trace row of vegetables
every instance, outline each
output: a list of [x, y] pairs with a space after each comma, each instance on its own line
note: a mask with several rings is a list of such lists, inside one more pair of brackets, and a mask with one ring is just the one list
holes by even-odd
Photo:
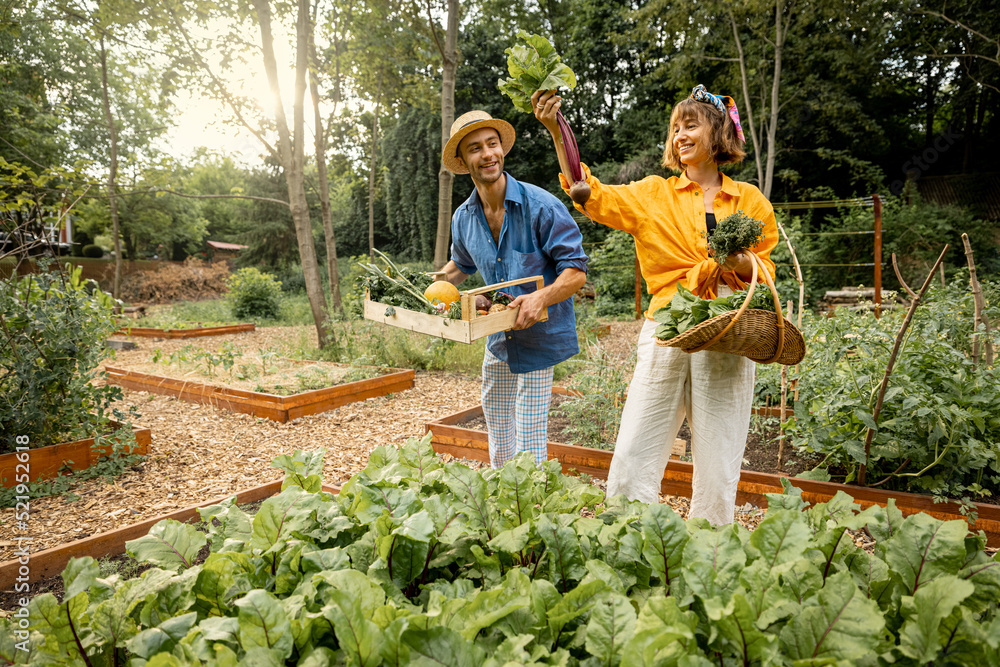
[[[135, 578], [101, 577], [93, 558], [74, 559], [64, 570], [65, 594], [61, 602], [50, 594], [37, 596], [30, 604], [31, 640], [24, 656], [13, 649], [13, 621], [1, 619], [0, 656], [37, 665], [187, 665], [556, 665], [1000, 665], [1000, 559], [986, 555], [983, 537], [969, 533], [965, 521], [943, 522], [922, 514], [903, 518], [893, 505], [860, 510], [846, 494], [810, 508], [793, 490], [770, 496], [767, 514], [752, 533], [737, 525], [713, 528], [701, 520], [684, 521], [668, 507], [607, 498], [595, 487], [560, 473], [556, 461], [537, 467], [531, 457], [519, 457], [499, 470], [476, 471], [457, 463], [441, 464], [427, 438], [373, 451], [367, 467], [333, 496], [320, 490], [323, 451], [281, 456], [273, 465], [286, 470], [284, 489], [249, 516], [231, 502], [201, 510], [205, 531], [169, 520], [158, 523], [146, 537], [128, 543], [129, 554], [154, 566]], [[858, 548], [853, 535], [874, 537], [873, 548]], [[211, 553], [202, 561], [196, 556], [207, 543]]]

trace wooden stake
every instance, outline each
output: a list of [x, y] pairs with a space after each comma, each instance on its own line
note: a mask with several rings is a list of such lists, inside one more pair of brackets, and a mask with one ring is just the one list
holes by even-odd
[[972, 248], [967, 234], [963, 233], [962, 237], [970, 274], [970, 283], [973, 292], [975, 308], [974, 320], [975, 330], [973, 337], [973, 364], [978, 366], [979, 354], [979, 336], [978, 330], [981, 323], [985, 326], [985, 356], [984, 360], [988, 368], [993, 365], [994, 357], [994, 350], [991, 335], [991, 326], [988, 316], [985, 311], [985, 303], [980, 284], [978, 280], [976, 268], [974, 261]]
[[942, 288], [946, 288], [947, 287], [944, 267], [942, 262], [939, 266], [940, 279]]
[[[925, 280], [919, 292], [914, 296], [904, 321], [897, 335], [879, 391], [873, 413], [873, 421], [877, 424], [887, 388], [889, 378], [893, 369], [902, 341], [916, 309], [922, 297], [928, 288], [933, 277], [949, 248], [946, 244], [934, 265]], [[870, 455], [870, 449], [875, 429], [869, 428], [866, 435], [865, 444], [865, 463], [860, 466], [858, 476], [858, 484], [864, 487], [867, 467]], [[909, 290], [904, 284], [905, 289]]]
[[[787, 418], [787, 401], [788, 379], [788, 367], [782, 364], [781, 377], [781, 394], [780, 415], [779, 440], [778, 465], [780, 471], [784, 463], [785, 441], [785, 435], [783, 425]], [[791, 319], [793, 308], [793, 301], [789, 300], [787, 304], [788, 318]]]

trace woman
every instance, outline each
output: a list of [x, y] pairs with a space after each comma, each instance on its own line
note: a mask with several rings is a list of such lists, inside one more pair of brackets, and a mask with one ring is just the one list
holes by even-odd
[[[690, 97], [677, 104], [672, 111], [662, 165], [683, 173], [666, 179], [654, 175], [627, 185], [605, 186], [583, 165], [585, 178], [592, 191], [585, 210], [595, 221], [632, 234], [651, 301], [639, 339], [635, 372], [628, 393], [607, 486], [608, 497], [618, 494], [651, 503], [658, 502], [660, 484], [673, 441], [686, 415], [692, 433], [693, 491], [689, 517], [700, 517], [720, 526], [733, 522], [736, 493], [749, 424], [754, 382], [754, 363], [745, 357], [708, 351], [691, 354], [655, 344], [653, 312], [669, 304], [679, 282], [706, 299], [744, 288], [752, 275], [752, 260], [742, 253], [729, 257], [721, 267], [710, 256], [705, 238], [714, 231], [716, 221], [740, 210], [764, 223], [765, 237], [754, 250], [774, 276], [769, 254], [779, 240], [773, 208], [754, 185], [734, 181], [718, 171], [720, 165], [739, 163], [744, 158], [743, 137], [733, 99], [712, 95], [699, 85]], [[555, 117], [562, 100], [554, 91], [539, 91], [532, 96], [536, 117], [552, 134], [563, 173], [570, 173]], [[562, 187], [568, 192], [570, 184], [561, 174]]]

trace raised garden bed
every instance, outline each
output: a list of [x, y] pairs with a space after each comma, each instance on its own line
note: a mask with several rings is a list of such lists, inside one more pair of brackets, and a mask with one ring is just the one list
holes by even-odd
[[[83, 470], [97, 463], [100, 458], [111, 453], [113, 447], [110, 443], [95, 448], [93, 438], [73, 442], [63, 443], [30, 449], [20, 454], [28, 453], [27, 470], [24, 462], [17, 460], [18, 453], [9, 453], [0, 455], [0, 486], [11, 488], [16, 485], [17, 474], [28, 474], [28, 481], [32, 482], [56, 476], [67, 468], [74, 471]], [[136, 445], [126, 447], [123, 453], [130, 454], [146, 455], [151, 441], [151, 429], [132, 426]], [[112, 421], [111, 426], [117, 429], [122, 425]]]
[[[111, 531], [78, 540], [31, 554], [28, 582], [35, 582], [48, 577], [59, 576], [71, 558], [89, 556], [96, 559], [123, 554], [126, 542], [147, 535], [152, 526], [165, 519], [187, 522], [199, 519], [198, 509], [221, 503], [235, 494], [228, 494], [210, 500]], [[280, 492], [282, 483], [281, 479], [235, 493], [237, 505], [264, 500]], [[20, 568], [23, 564], [16, 559], [0, 563], [0, 590], [11, 590], [20, 574]], [[322, 489], [333, 494], [339, 493], [339, 486], [323, 485]]]
[[267, 418], [275, 421], [284, 422], [303, 416], [328, 411], [345, 404], [402, 391], [413, 387], [415, 372], [409, 369], [405, 370], [393, 369], [391, 373], [374, 378], [283, 396], [260, 392], [243, 390], [143, 373], [120, 368], [106, 367], [107, 382], [130, 389], [171, 396], [187, 401], [211, 405], [218, 408]]
[[[804, 500], [814, 504], [828, 501], [839, 491], [849, 494], [863, 508], [876, 504], [884, 506], [892, 497], [904, 515], [922, 512], [943, 520], [966, 519], [958, 502], [936, 503], [932, 497], [918, 494], [881, 490], [867, 487], [801, 479], [777, 474], [743, 470], [738, 487], [737, 504], [750, 503], [762, 507], [767, 505], [766, 493], [782, 493], [782, 478], [801, 490]], [[486, 432], [463, 427], [463, 423], [482, 417], [482, 405], [478, 406], [426, 423], [426, 430], [432, 433], [432, 444], [436, 452], [489, 463], [488, 439]], [[584, 473], [603, 479], [607, 478], [613, 452], [550, 441], [547, 445], [549, 459], [559, 459], [564, 472]], [[693, 464], [671, 458], [661, 482], [661, 493], [691, 498]], [[1000, 506], [984, 503], [974, 503], [978, 516], [971, 529], [985, 531], [989, 547], [1000, 547]], [[553, 394], [568, 393], [565, 389], [554, 387]], [[772, 408], [758, 409], [765, 413]]]
[[145, 327], [125, 327], [119, 330], [116, 334], [137, 337], [172, 339], [184, 339], [255, 331], [255, 323], [243, 323], [231, 325], [189, 328], [191, 329], [165, 329]]

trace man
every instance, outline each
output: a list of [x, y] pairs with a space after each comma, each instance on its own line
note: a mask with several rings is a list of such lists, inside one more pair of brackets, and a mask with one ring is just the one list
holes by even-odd
[[[488, 431], [491, 465], [498, 468], [520, 451], [530, 451], [539, 463], [547, 459], [547, 425], [554, 365], [579, 353], [572, 296], [585, 283], [587, 258], [582, 249], [582, 235], [564, 205], [555, 196], [538, 187], [517, 181], [504, 171], [504, 158], [515, 141], [513, 126], [482, 111], [470, 111], [454, 122], [441, 160], [452, 173], [470, 174], [476, 189], [453, 215], [451, 260], [442, 270], [447, 280], [457, 285], [478, 270], [488, 285], [542, 274], [545, 286], [537, 291], [534, 282], [506, 289], [515, 297], [509, 307], [520, 309], [513, 330], [490, 335], [483, 361], [482, 400]], [[539, 322], [543, 309], [548, 308], [548, 321]]]

